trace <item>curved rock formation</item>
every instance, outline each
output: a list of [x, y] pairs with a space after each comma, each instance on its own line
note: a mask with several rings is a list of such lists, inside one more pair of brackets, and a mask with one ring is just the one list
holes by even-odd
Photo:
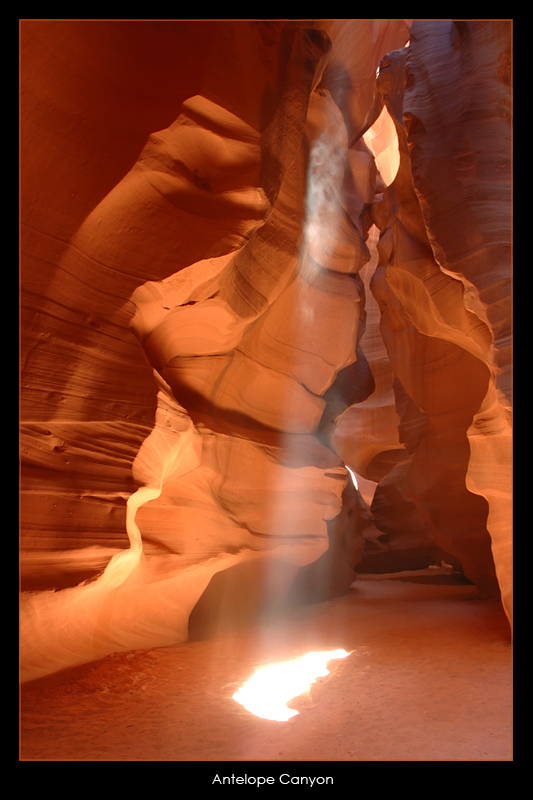
[[[432, 74], [424, 59], [433, 32], [414, 20], [410, 49], [405, 49], [413, 20], [329, 20], [307, 22], [22, 22], [25, 153], [38, 133], [62, 122], [66, 166], [81, 162], [67, 180], [61, 171], [57, 183], [82, 197], [79, 212], [61, 196], [47, 208], [45, 181], [30, 189], [39, 156], [24, 156], [22, 401], [22, 589], [63, 589], [21, 595], [22, 679], [29, 680], [124, 649], [152, 647], [207, 635], [227, 624], [346, 592], [363, 557], [373, 515], [352, 482], [347, 465], [373, 484], [402, 474], [402, 491], [431, 546], [452, 556], [483, 593], [498, 591], [490, 542], [506, 607], [510, 608], [506, 509], [499, 510], [501, 492], [481, 468], [489, 451], [503, 476], [508, 427], [494, 374], [506, 358], [502, 303], [487, 311], [495, 283], [454, 239], [428, 186], [441, 186], [431, 158], [441, 144], [416, 134], [432, 125], [415, 123], [417, 102], [440, 94], [433, 88], [415, 93], [417, 74]], [[506, 44], [502, 30], [489, 36], [458, 27], [465, 68], [485, 76], [488, 49]], [[76, 78], [93, 133], [109, 118], [121, 136], [94, 138], [101, 148], [90, 154], [96, 177], [87, 181], [85, 117], [72, 97]], [[115, 85], [104, 82], [100, 104], [93, 97], [103, 77], [86, 67], [98, 44], [115, 47]], [[150, 53], [140, 87], [130, 74], [132, 54]], [[483, 204], [478, 205], [480, 253], [492, 249]], [[138, 159], [126, 167], [120, 143], [140, 141]], [[167, 118], [146, 99], [153, 81]], [[375, 504], [375, 524], [394, 529], [389, 510], [380, 516]], [[63, 87], [57, 62], [64, 59], [70, 78]], [[381, 231], [376, 257], [370, 229]], [[126, 110], [121, 120], [115, 108], [119, 93]], [[489, 94], [495, 78], [478, 77]], [[60, 108], [43, 108], [54, 92]], [[408, 81], [404, 98], [403, 78], [408, 51]], [[122, 168], [113, 188], [104, 184]], [[467, 124], [458, 111], [452, 125]], [[43, 85], [41, 64], [50, 77]]]
[[[510, 25], [506, 23], [426, 23], [414, 21], [409, 52], [391, 53], [381, 66], [380, 81], [387, 106], [396, 120], [403, 166], [386, 196], [386, 218], [381, 221], [381, 261], [371, 284], [382, 309], [382, 328], [392, 367], [410, 398], [425, 415], [425, 432], [413, 456], [405, 487], [422, 515], [430, 522], [437, 543], [460, 560], [466, 573], [487, 597], [501, 594], [506, 610], [511, 617], [510, 462], [510, 420], [508, 367], [510, 319], [509, 283], [511, 266], [510, 173], [510, 91], [507, 67], [510, 62]], [[447, 70], [430, 69], [435, 60]], [[397, 108], [403, 108], [403, 119], [399, 122]], [[498, 465], [491, 465], [496, 452]]]
[[[486, 519], [502, 601], [510, 619], [512, 615], [512, 552], [511, 535], [512, 479], [511, 430], [512, 384], [511, 376], [512, 186], [512, 103], [511, 86], [512, 30], [510, 22], [456, 22], [439, 25], [416, 22], [404, 105], [413, 178], [434, 256], [443, 273], [451, 275], [462, 287], [464, 305], [476, 329], [486, 367], [481, 399], [466, 430], [469, 452], [466, 480], [466, 489], [481, 500], [476, 501]], [[428, 81], [427, 64], [436, 60], [447, 65], [447, 78], [434, 74]], [[438, 125], [445, 112], [448, 125]]]

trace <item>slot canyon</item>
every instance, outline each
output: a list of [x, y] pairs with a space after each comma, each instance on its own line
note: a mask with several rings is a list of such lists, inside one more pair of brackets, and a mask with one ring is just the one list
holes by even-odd
[[[20, 761], [512, 761], [512, 20], [25, 20], [19, 20], [20, 60], [19, 746]], [[257, 668], [317, 651], [334, 653], [282, 722], [253, 715], [232, 697]], [[305, 783], [311, 768], [292, 766], [271, 771], [277, 783]], [[208, 786], [236, 769], [214, 767], [200, 779]]]

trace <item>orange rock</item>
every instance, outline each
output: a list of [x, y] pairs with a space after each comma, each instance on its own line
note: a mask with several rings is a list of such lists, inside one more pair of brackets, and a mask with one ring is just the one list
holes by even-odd
[[[347, 591], [368, 542], [380, 541], [371, 513], [346, 468], [359, 472], [369, 504], [376, 483], [405, 506], [421, 537], [414, 546], [436, 545], [488, 596], [500, 594], [510, 615], [508, 326], [506, 252], [509, 237], [508, 160], [507, 23], [460, 24], [403, 20], [243, 21], [22, 21], [23, 194], [22, 337], [22, 565], [22, 585], [64, 589], [22, 596], [22, 678], [28, 680], [120, 650], [168, 645], [223, 625]], [[377, 527], [394, 531], [395, 500], [375, 504]], [[394, 549], [414, 547], [408, 530], [396, 531]], [[77, 558], [91, 582], [81, 585]], [[412, 25], [418, 36], [404, 49]]]

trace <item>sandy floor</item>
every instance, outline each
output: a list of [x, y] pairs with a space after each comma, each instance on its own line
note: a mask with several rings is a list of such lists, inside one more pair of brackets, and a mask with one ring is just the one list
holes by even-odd
[[[496, 761], [512, 761], [512, 655], [508, 625], [499, 603], [477, 601], [473, 586], [437, 586], [394, 580], [358, 580], [347, 596], [297, 612], [281, 624], [255, 627], [211, 640], [155, 650], [114, 655], [83, 670], [67, 682], [55, 686], [24, 688], [21, 698], [20, 761], [179, 761], [183, 762]], [[290, 659], [308, 651], [339, 648], [353, 651], [347, 659], [330, 662], [330, 676], [318, 679], [308, 694], [290, 703], [300, 713], [287, 722], [265, 721], [252, 715], [232, 699], [233, 692], [262, 664]], [[216, 775], [272, 775], [278, 783], [280, 774], [334, 776], [334, 766], [284, 767], [271, 765], [256, 767], [190, 766], [197, 771], [195, 786], [212, 785]]]

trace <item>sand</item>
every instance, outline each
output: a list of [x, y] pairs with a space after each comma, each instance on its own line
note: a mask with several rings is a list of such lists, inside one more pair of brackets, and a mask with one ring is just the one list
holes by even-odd
[[[221, 634], [213, 639], [147, 651], [116, 654], [49, 684], [22, 687], [20, 706], [20, 761], [190, 761], [188, 769], [197, 787], [210, 786], [235, 776], [272, 776], [271, 786], [313, 776], [339, 783], [339, 768], [324, 762], [359, 761], [512, 761], [512, 649], [508, 624], [499, 602], [480, 601], [473, 586], [423, 584], [406, 580], [357, 580], [344, 597], [296, 611], [289, 618]], [[330, 675], [318, 679], [308, 693], [289, 703], [300, 713], [284, 723], [255, 718], [231, 697], [259, 665], [292, 659], [308, 651], [343, 648], [351, 652], [348, 658], [330, 662]], [[223, 762], [258, 762], [258, 766], [224, 766]], [[323, 763], [285, 767], [275, 762], [306, 762]], [[192, 762], [211, 762], [207, 767]]]

